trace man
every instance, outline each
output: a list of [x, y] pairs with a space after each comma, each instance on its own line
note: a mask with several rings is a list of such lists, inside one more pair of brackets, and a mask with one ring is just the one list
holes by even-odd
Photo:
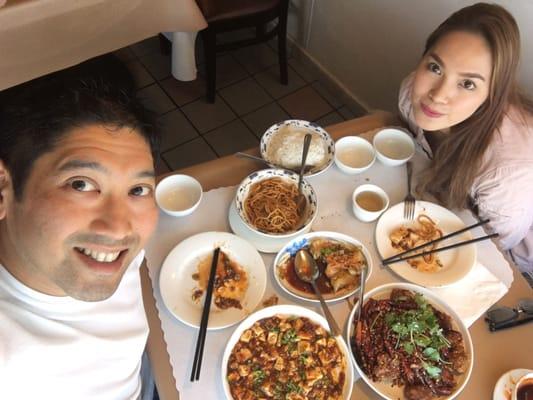
[[87, 76], [80, 80], [75, 73], [60, 73], [5, 92], [0, 107], [0, 399], [137, 399], [141, 391], [140, 366], [148, 332], [141, 294], [139, 268], [143, 258], [143, 247], [156, 226], [157, 214], [154, 199], [154, 155], [157, 147], [150, 115], [124, 91]]

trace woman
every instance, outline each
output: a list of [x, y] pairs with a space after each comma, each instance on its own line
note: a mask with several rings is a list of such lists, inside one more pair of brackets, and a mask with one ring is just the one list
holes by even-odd
[[433, 161], [430, 167], [421, 178], [420, 189], [433, 194], [450, 208], [473, 205], [481, 218], [490, 218], [490, 227], [499, 234], [501, 248], [511, 250], [511, 255], [523, 273], [533, 275], [533, 103], [519, 92], [516, 81], [520, 49], [519, 30], [513, 17], [501, 6], [479, 3], [460, 10], [450, 16], [428, 38], [422, 60], [416, 70], [403, 81], [400, 91], [399, 106], [401, 114], [415, 135], [418, 141]]

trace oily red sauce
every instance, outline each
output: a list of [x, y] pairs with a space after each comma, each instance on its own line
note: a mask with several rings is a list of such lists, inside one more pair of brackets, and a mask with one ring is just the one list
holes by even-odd
[[517, 392], [517, 400], [533, 400], [533, 382], [530, 383], [529, 381], [524, 385], [520, 386]]
[[[314, 293], [311, 283], [306, 283], [299, 279], [296, 273], [294, 265], [294, 260], [291, 256], [291, 259], [286, 262], [285, 267], [285, 278], [290, 285], [296, 289], [310, 294]], [[316, 281], [317, 289], [323, 294], [328, 294], [333, 292], [333, 288], [325, 274], [326, 264], [319, 261], [318, 259], [317, 263], [320, 273], [320, 275]]]

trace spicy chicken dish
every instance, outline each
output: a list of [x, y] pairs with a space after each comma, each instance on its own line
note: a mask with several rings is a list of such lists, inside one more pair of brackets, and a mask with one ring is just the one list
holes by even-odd
[[238, 400], [267, 399], [288, 400], [320, 399], [325, 400], [341, 399], [346, 378], [346, 360], [336, 341], [324, 328], [305, 317], [295, 317], [279, 315], [262, 319], [254, 323], [252, 327], [244, 331], [239, 340], [232, 350], [227, 367], [227, 379], [233, 399]]
[[[359, 286], [360, 282], [360, 276], [362, 269], [367, 267], [367, 261], [360, 247], [353, 244], [338, 240], [327, 238], [312, 238], [304, 248], [308, 249], [317, 264], [320, 274], [316, 282], [318, 290], [326, 297], [335, 297], [339, 295], [353, 290]], [[294, 263], [294, 256], [289, 256], [282, 260], [278, 268], [278, 275], [285, 284], [294, 290], [310, 294], [314, 293], [312, 285], [300, 280], [296, 274]]]
[[469, 366], [469, 358], [466, 352], [462, 334], [453, 328], [451, 317], [435, 308], [421, 295], [402, 289], [394, 289], [387, 299], [378, 300], [371, 298], [364, 304], [361, 320], [354, 328], [355, 335], [351, 339], [352, 350], [360, 367], [371, 380], [402, 387], [405, 399], [410, 400], [429, 400], [451, 395], [456, 389]]
[[[214, 303], [218, 308], [223, 309], [233, 308], [242, 309], [242, 301], [246, 293], [248, 286], [248, 280], [247, 275], [243, 268], [237, 263], [228, 257], [226, 253], [220, 251], [216, 268], [216, 272], [213, 291]], [[207, 287], [212, 259], [212, 254], [199, 263], [197, 273], [193, 274], [193, 279], [198, 280], [198, 287], [193, 290], [192, 297], [194, 301], [199, 301]]]
[[[393, 248], [402, 252], [439, 238], [443, 236], [442, 230], [438, 228], [436, 223], [426, 215], [422, 214], [418, 216], [416, 226], [412, 227], [401, 226], [393, 231], [390, 235], [391, 244]], [[425, 272], [434, 272], [444, 267], [436, 253], [427, 255], [406, 260], [412, 267]], [[436, 244], [421, 248], [419, 252], [430, 250], [436, 247]]]

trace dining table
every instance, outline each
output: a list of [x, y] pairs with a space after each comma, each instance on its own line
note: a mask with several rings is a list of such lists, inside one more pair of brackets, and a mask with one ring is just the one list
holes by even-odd
[[171, 32], [174, 39], [172, 50], [172, 73], [177, 79], [192, 80], [196, 75], [194, 43], [197, 32], [208, 26], [195, 0], [8, 0], [0, 2], [0, 91], [49, 73], [69, 67], [94, 57], [123, 48], [162, 32]]
[[[152, 256], [159, 239], [156, 235], [147, 249], [147, 258], [141, 270], [141, 278], [144, 304], [150, 329], [147, 346], [147, 351], [159, 396], [163, 400], [183, 398], [223, 399], [219, 373], [221, 366], [209, 360], [220, 360], [228, 337], [236, 326], [229, 327], [215, 333], [208, 331], [206, 342], [206, 353], [218, 353], [204, 355], [203, 378], [191, 384], [182, 372], [176, 373], [176, 369], [189, 371], [192, 364], [191, 351], [186, 351], [177, 358], [169, 355], [170, 341], [191, 341], [179, 344], [184, 348], [193, 349], [197, 330], [171, 317], [160, 303], [158, 277], [164, 255]], [[472, 320], [469, 329], [473, 345], [473, 368], [469, 380], [457, 399], [491, 399], [496, 382], [507, 371], [519, 368], [533, 369], [533, 355], [532, 344], [533, 324], [525, 324], [492, 333], [480, 315], [476, 320]], [[180, 173], [192, 176], [200, 182], [206, 195], [211, 191], [238, 185], [247, 175], [264, 167], [253, 161], [231, 155], [160, 175], [158, 179], [170, 174]], [[492, 265], [493, 272], [497, 275], [499, 266], [503, 272], [500, 278], [506, 285], [505, 294], [497, 301], [498, 305], [516, 307], [521, 299], [531, 298], [533, 291], [515, 266], [510, 266], [507, 257], [498, 250], [494, 244], [488, 243], [478, 247], [478, 258], [485, 260]], [[366, 135], [382, 128], [400, 125], [396, 116], [388, 112], [376, 111], [366, 116], [342, 122], [325, 128], [334, 140], [345, 136]], [[387, 283], [402, 281], [398, 276], [374, 262], [373, 270], [367, 285], [368, 289]], [[357, 379], [353, 387], [351, 399], [376, 399], [381, 398], [361, 379]], [[354, 299], [333, 306], [335, 318], [344, 326]], [[166, 217], [167, 229], [180, 229], [180, 219], [170, 220]], [[163, 328], [173, 323], [183, 335], [173, 336]], [[403, 199], [406, 190], [403, 185], [392, 196], [397, 201]], [[284, 298], [284, 293], [271, 281], [270, 292]], [[259, 155], [259, 147], [246, 151], [253, 155]], [[364, 229], [373, 230], [375, 224], [370, 223]], [[169, 249], [178, 243], [166, 243]], [[487, 257], [489, 250], [497, 256]], [[201, 208], [196, 212], [207, 212]], [[312, 306], [318, 311], [317, 305]]]

